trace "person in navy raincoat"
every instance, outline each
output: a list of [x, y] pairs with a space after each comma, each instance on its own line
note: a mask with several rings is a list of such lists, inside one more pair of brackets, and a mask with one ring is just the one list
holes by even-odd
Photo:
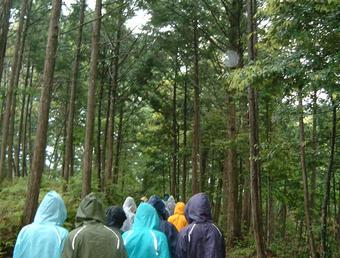
[[44, 197], [36, 213], [33, 223], [30, 224], [22, 228], [16, 240], [13, 257], [16, 258], [60, 258], [68, 232], [62, 226], [67, 216], [66, 208], [64, 202], [59, 194], [54, 191], [50, 191]]
[[203, 193], [198, 193], [192, 197], [188, 202], [185, 209], [185, 215], [188, 221], [189, 225], [182, 230], [179, 234], [176, 252], [178, 258], [225, 258], [225, 244], [223, 235], [217, 226], [212, 223], [211, 206], [207, 195]]
[[167, 211], [164, 203], [160, 197], [158, 196], [153, 196], [149, 199], [148, 203], [152, 205], [156, 210], [160, 218], [160, 223], [159, 230], [165, 234], [167, 238], [170, 251], [170, 254], [172, 258], [176, 258], [177, 257], [176, 253], [176, 249], [178, 234], [176, 227], [167, 221], [169, 215]]

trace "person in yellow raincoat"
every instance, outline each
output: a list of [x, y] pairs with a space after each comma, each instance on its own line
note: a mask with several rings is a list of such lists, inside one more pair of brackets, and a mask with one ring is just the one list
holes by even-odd
[[185, 217], [184, 213], [185, 207], [185, 203], [181, 202], [178, 202], [175, 207], [174, 214], [168, 218], [168, 222], [169, 222], [175, 226], [178, 231], [179, 231], [188, 225], [188, 223]]

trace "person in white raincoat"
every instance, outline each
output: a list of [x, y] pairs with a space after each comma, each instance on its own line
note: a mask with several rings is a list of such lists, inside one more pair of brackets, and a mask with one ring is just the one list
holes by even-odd
[[126, 215], [127, 219], [125, 220], [123, 225], [121, 229], [123, 232], [127, 231], [131, 229], [133, 224], [136, 211], [136, 208], [137, 210], [136, 204], [133, 198], [129, 196], [129, 197], [126, 198], [123, 205], [123, 209]]

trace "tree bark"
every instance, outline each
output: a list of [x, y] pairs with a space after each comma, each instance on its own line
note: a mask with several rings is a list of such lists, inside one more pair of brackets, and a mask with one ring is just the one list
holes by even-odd
[[[258, 108], [257, 101], [257, 93], [251, 84], [248, 88], [248, 98], [249, 128], [250, 159], [250, 178], [251, 188], [250, 186], [251, 194], [251, 205], [252, 215], [253, 229], [256, 245], [257, 254], [258, 258], [265, 258], [265, 244], [263, 238], [263, 232], [262, 223], [260, 193], [259, 176], [259, 152], [258, 145], [259, 147], [258, 131], [257, 108]], [[255, 61], [256, 57], [256, 22], [255, 18], [256, 8], [256, 0], [248, 0], [247, 10], [248, 26], [248, 53], [250, 60]]]
[[84, 150], [83, 171], [82, 197], [84, 197], [91, 192], [91, 179], [92, 165], [93, 143], [94, 122], [95, 106], [95, 92], [97, 72], [97, 68], [99, 53], [100, 30], [101, 26], [101, 16], [102, 0], [96, 0], [95, 11], [95, 21], [93, 22], [92, 37], [92, 45], [90, 67], [90, 74], [88, 84], [87, 108], [86, 123], [85, 146]]
[[299, 102], [298, 106], [300, 115], [299, 118], [300, 145], [300, 158], [304, 190], [304, 203], [305, 217], [307, 233], [308, 237], [308, 241], [310, 256], [314, 258], [316, 257], [316, 253], [312, 226], [310, 212], [309, 192], [308, 189], [308, 178], [306, 165], [305, 142], [305, 138], [304, 123], [303, 118], [304, 118], [303, 114], [302, 91], [302, 87], [300, 87], [298, 94], [298, 102]]
[[[21, 159], [22, 165], [22, 176], [28, 175], [27, 174], [27, 137], [28, 119], [29, 115], [28, 115], [31, 102], [31, 94], [29, 93], [27, 97], [26, 105], [24, 113], [24, 124], [22, 138], [22, 155]], [[33, 81], [34, 65], [32, 65], [30, 75], [29, 89], [32, 89]]]
[[334, 159], [336, 140], [336, 125], [337, 121], [336, 110], [336, 106], [332, 97], [331, 95], [332, 109], [332, 124], [331, 143], [331, 147], [330, 152], [328, 169], [325, 180], [324, 191], [324, 196], [322, 206], [322, 217], [321, 240], [321, 256], [324, 258], [331, 257], [331, 256], [328, 250], [327, 239], [327, 226], [328, 212], [328, 208], [330, 196], [330, 187], [333, 170], [334, 163]]
[[59, 22], [62, 0], [53, 0], [52, 9], [50, 18], [48, 34], [48, 40], [46, 50], [44, 69], [42, 85], [42, 90], [39, 107], [38, 119], [36, 135], [35, 146], [32, 163], [31, 172], [29, 179], [26, 202], [22, 219], [22, 224], [25, 225], [31, 223], [34, 217], [38, 203], [41, 179], [44, 168], [45, 160], [45, 153], [47, 138], [47, 134], [49, 113], [53, 83], [53, 78], [56, 56], [58, 41]]
[[116, 101], [118, 85], [119, 62], [120, 58], [119, 59], [120, 52], [121, 40], [121, 36], [123, 21], [123, 6], [120, 9], [118, 20], [118, 28], [116, 34], [116, 44], [114, 48], [114, 60], [112, 69], [113, 75], [111, 89], [110, 93], [109, 120], [107, 136], [108, 143], [107, 141], [108, 148], [107, 153], [107, 162], [106, 166], [107, 184], [113, 183], [116, 184], [118, 175], [113, 174], [113, 160], [114, 152], [113, 154], [114, 144], [114, 133], [116, 105]]
[[173, 195], [176, 199], [177, 195], [177, 186], [176, 188], [177, 182], [177, 158], [178, 154], [177, 135], [177, 114], [176, 116], [177, 110], [176, 106], [177, 104], [177, 77], [178, 71], [177, 73], [178, 67], [178, 54], [176, 50], [175, 59], [175, 72], [173, 90], [172, 111], [172, 119], [173, 117], [172, 126], [173, 150], [172, 155], [172, 166], [171, 183], [171, 187], [170, 191], [172, 196]]
[[187, 126], [187, 118], [188, 108], [187, 104], [188, 96], [188, 79], [187, 66], [186, 68], [184, 86], [184, 98], [183, 117], [183, 150], [184, 148], [183, 155], [183, 162], [182, 181], [182, 199], [185, 203], [186, 199], [186, 194], [187, 174]]
[[114, 175], [116, 175], [117, 179], [116, 184], [118, 183], [118, 179], [120, 162], [121, 150], [123, 142], [123, 126], [124, 108], [124, 103], [123, 100], [121, 104], [120, 102], [119, 120], [118, 127], [118, 131], [116, 145], [115, 157], [114, 166]]
[[23, 0], [20, 9], [20, 15], [16, 41], [15, 40], [14, 54], [12, 62], [10, 79], [7, 90], [5, 112], [3, 119], [1, 150], [0, 159], [0, 181], [5, 175], [4, 166], [8, 144], [11, 114], [14, 92], [17, 85], [21, 66], [22, 54], [24, 46], [25, 38], [25, 33], [27, 26], [28, 14], [31, 3], [31, 0]]
[[76, 42], [76, 47], [74, 61], [72, 69], [70, 88], [69, 106], [67, 121], [66, 136], [65, 156], [64, 171], [63, 173], [65, 181], [68, 182], [69, 176], [73, 175], [73, 168], [72, 164], [73, 154], [73, 133], [75, 110], [75, 102], [77, 81], [78, 77], [79, 69], [81, 54], [81, 50], [83, 30], [84, 16], [85, 16], [86, 0], [81, 0], [80, 4], [79, 23], [79, 28], [77, 37]]
[[314, 157], [312, 163], [312, 167], [311, 182], [310, 186], [311, 186], [310, 198], [310, 202], [311, 214], [313, 214], [314, 206], [314, 199], [316, 187], [316, 183], [317, 163], [317, 113], [317, 90], [318, 89], [314, 88], [313, 95], [313, 100], [312, 109], [313, 114], [312, 135], [312, 156]]
[[227, 194], [224, 198], [225, 202], [224, 208], [226, 213], [226, 224], [227, 240], [228, 238], [227, 245], [232, 248], [240, 236], [240, 230], [238, 221], [240, 217], [239, 218], [238, 211], [238, 183], [237, 162], [237, 158], [235, 146], [235, 141], [237, 136], [236, 127], [236, 106], [232, 98], [233, 97], [229, 95], [227, 100], [228, 104], [228, 113], [227, 117], [228, 123], [228, 138], [231, 143], [230, 147], [228, 148], [224, 168], [224, 193]]
[[193, 128], [192, 151], [192, 194], [196, 194], [196, 193], [200, 192], [200, 136], [201, 138], [200, 129], [200, 91], [199, 68], [199, 49], [198, 26], [198, 21], [197, 12], [198, 6], [197, 8], [198, 3], [196, 1], [195, 8], [195, 17], [193, 23], [193, 38], [194, 60], [194, 123]]
[[6, 51], [7, 42], [7, 38], [9, 27], [10, 12], [12, 4], [12, 0], [3, 0], [1, 7], [2, 8], [0, 18], [0, 68], [0, 83], [1, 85], [5, 57]]

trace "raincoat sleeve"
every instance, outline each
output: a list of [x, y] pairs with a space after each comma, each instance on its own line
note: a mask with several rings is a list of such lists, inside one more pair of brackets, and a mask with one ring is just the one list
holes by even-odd
[[66, 240], [64, 246], [62, 254], [62, 256], [60, 257], [65, 258], [75, 258], [77, 257], [75, 252], [72, 248], [72, 244], [70, 235], [69, 235]]
[[177, 258], [186, 258], [187, 256], [187, 248], [188, 244], [186, 239], [186, 235], [184, 231], [183, 231], [178, 234], [178, 239], [176, 248], [176, 252]]

